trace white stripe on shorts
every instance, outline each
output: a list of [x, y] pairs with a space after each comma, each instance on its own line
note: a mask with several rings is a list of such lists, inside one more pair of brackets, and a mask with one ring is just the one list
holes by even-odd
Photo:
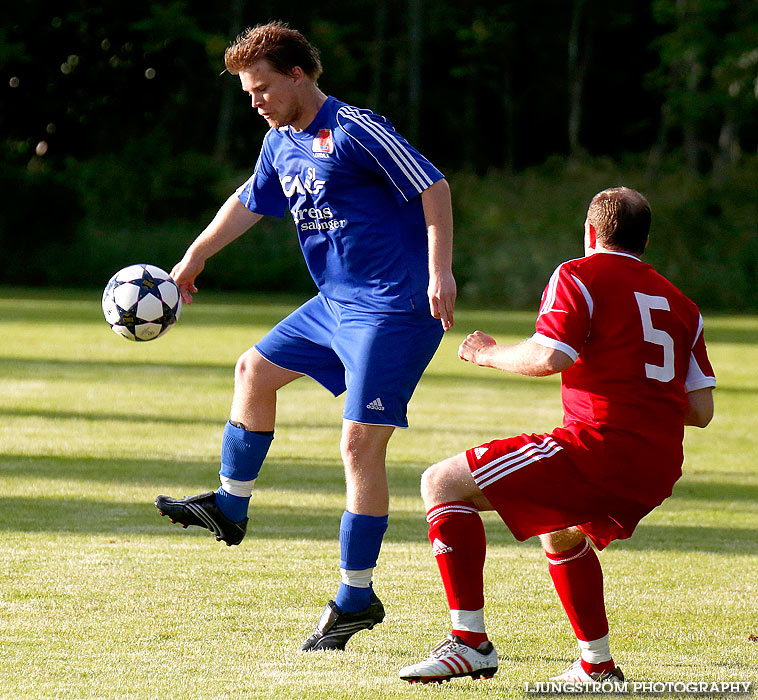
[[553, 456], [563, 449], [549, 436], [538, 444], [528, 443], [515, 451], [499, 457], [472, 472], [473, 477], [477, 485], [481, 489], [492, 484], [511, 473], [540, 460], [548, 458]]

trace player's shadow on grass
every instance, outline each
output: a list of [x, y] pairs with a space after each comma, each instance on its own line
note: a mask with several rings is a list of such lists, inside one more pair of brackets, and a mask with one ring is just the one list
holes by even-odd
[[740, 328], [734, 327], [732, 322], [735, 317], [731, 316], [722, 317], [716, 316], [707, 316], [705, 319], [705, 336], [707, 344], [716, 343], [745, 344], [753, 345], [758, 344], [758, 330], [752, 327]]
[[197, 375], [206, 379], [214, 374], [223, 379], [231, 375], [234, 365], [227, 363], [201, 363], [147, 362], [134, 360], [126, 358], [122, 361], [50, 359], [0, 358], [0, 378], [5, 377], [16, 379], [45, 377], [47, 379], [81, 379], [92, 382], [92, 372], [98, 372], [102, 376], [107, 376], [108, 381], [127, 380], [137, 386], [143, 376], [154, 377], [157, 373], [167, 378], [165, 382], [166, 386], [177, 383], [181, 380], [181, 375]]
[[[218, 468], [216, 461], [192, 461], [38, 456], [34, 455], [0, 455], [0, 473], [24, 474], [28, 478], [40, 477], [65, 480], [84, 479], [92, 481], [150, 485], [154, 486], [171, 482], [172, 487], [183, 489], [204, 485], [210, 475], [215, 480]], [[272, 457], [265, 462], [257, 487], [298, 491], [343, 492], [342, 465], [335, 461], [323, 459]], [[676, 483], [672, 500], [687, 499], [714, 501], [758, 502], [758, 484], [747, 484], [742, 472], [725, 472], [714, 477], [687, 474]], [[417, 494], [420, 476], [428, 463], [393, 460], [388, 461], [390, 479], [396, 488], [412, 487], [412, 494]]]
[[758, 555], [758, 529], [667, 525], [655, 524], [647, 525], [643, 520], [630, 539], [612, 543], [610, 547], [614, 550], [653, 551], [669, 551], [703, 553]]
[[687, 474], [676, 483], [674, 487], [673, 496], [664, 503], [677, 503], [684, 500], [694, 499], [700, 501], [718, 501], [726, 503], [732, 502], [741, 503], [746, 502], [752, 504], [758, 503], [758, 485], [744, 484], [745, 475], [737, 471], [732, 474], [722, 473], [718, 475], [723, 481], [715, 481], [710, 476], [703, 478], [698, 475]]
[[57, 411], [33, 409], [15, 409], [0, 409], [0, 417], [14, 417], [37, 418], [45, 420], [64, 420], [96, 422], [116, 422], [149, 424], [154, 423], [164, 423], [174, 425], [178, 423], [190, 425], [219, 426], [219, 434], [223, 426], [222, 421], [216, 419], [184, 416], [180, 418], [173, 414], [169, 415], [155, 415], [96, 412], [92, 413], [83, 411]]
[[[169, 537], [211, 535], [194, 527], [186, 533], [159, 517], [151, 502], [158, 493], [180, 496], [207, 491], [217, 486], [217, 464], [208, 462], [182, 462], [163, 460], [72, 458], [20, 455], [0, 455], [0, 475], [12, 480], [22, 475], [25, 487], [33, 486], [38, 496], [0, 498], [0, 530], [19, 532], [47, 532], [125, 537], [143, 535]], [[344, 483], [341, 464], [326, 460], [271, 460], [266, 463], [256, 486], [256, 495], [251, 508], [250, 538], [334, 540], [343, 503]], [[649, 524], [643, 520], [632, 539], [613, 545], [633, 550], [650, 550], [758, 554], [758, 529], [683, 525]], [[737, 510], [758, 502], [758, 484], [745, 484], [738, 473], [722, 475], [721, 482], [690, 475], [678, 483], [672, 498], [665, 503], [674, 516], [679, 506], [691, 510], [693, 500], [698, 508], [727, 510], [732, 503]], [[393, 463], [388, 471], [392, 497], [409, 497], [411, 504], [406, 511], [393, 504], [388, 540], [425, 542], [426, 526], [419, 491], [419, 478], [425, 465], [407, 462]], [[493, 513], [484, 516], [491, 544], [515, 544], [515, 540]], [[141, 502], [118, 500], [119, 489], [140, 490]], [[105, 487], [117, 497], [114, 502], [100, 500], [89, 491]], [[81, 482], [81, 495], [58, 496], [59, 484], [70, 492], [75, 482]], [[537, 547], [536, 539], [526, 545]]]
[[[202, 537], [212, 541], [212, 535], [205, 529], [193, 527], [186, 530], [161, 517], [151, 502], [106, 502], [88, 498], [45, 497], [0, 498], [0, 531], [26, 533], [53, 533], [67, 535], [100, 535], [108, 538], [127, 539], [131, 537], [148, 536], [176, 539]], [[270, 505], [255, 503], [250, 510], [250, 519], [246, 541], [258, 539], [280, 539], [334, 541], [338, 535], [342, 506], [323, 507], [296, 505]], [[396, 541], [425, 541], [427, 525], [420, 508], [418, 513], [398, 513], [393, 515], [393, 528]]]
[[[152, 491], [162, 489], [172, 495], [186, 495], [216, 488], [218, 465], [214, 460], [201, 462], [188, 461], [76, 457], [0, 454], [0, 476], [14, 477], [22, 474], [26, 483], [65, 482], [79, 481], [136, 487], [143, 487]], [[256, 493], [268, 491], [339, 495], [344, 494], [343, 465], [333, 460], [303, 458], [299, 459], [270, 457], [265, 463], [256, 486]], [[721, 504], [758, 502], [758, 484], [745, 484], [744, 475], [737, 472], [718, 475], [720, 480], [688, 474], [676, 484], [673, 497], [664, 503], [675, 508], [681, 503], [691, 500]], [[388, 475], [392, 495], [418, 497], [420, 477], [426, 467], [427, 463], [389, 460]]]
[[[233, 363], [188, 363], [134, 361], [127, 358], [123, 360], [87, 360], [4, 358], [0, 357], [0, 377], [15, 380], [44, 378], [48, 379], [76, 381], [91, 383], [95, 372], [105, 382], [126, 382], [135, 386], [153, 383], [159, 380], [165, 389], [178, 385], [190, 378], [198, 378], [206, 381], [212, 379], [221, 382], [228, 381], [233, 375]], [[463, 374], [443, 373], [430, 369], [421, 380], [426, 385], [454, 387], [464, 382], [468, 385], [480, 385], [485, 388], [493, 388], [493, 381], [502, 386], [533, 383], [535, 379], [502, 373], [488, 372], [477, 373], [470, 368], [464, 368]], [[304, 377], [292, 385], [299, 387], [306, 383], [317, 386], [314, 380]], [[556, 392], [556, 388], [546, 382], [540, 382], [539, 390], [543, 389]], [[281, 390], [281, 397], [285, 401], [293, 388], [286, 387]], [[8, 409], [7, 415], [18, 415], [13, 409]], [[327, 401], [331, 395], [324, 389], [324, 396]], [[280, 422], [277, 427], [287, 427]], [[112, 418], [117, 419], [119, 414], [114, 414]], [[555, 392], [556, 402], [559, 396]], [[66, 417], [65, 411], [60, 417]]]
[[[56, 488], [55, 483], [86, 482], [81, 486], [84, 498], [89, 488], [86, 484], [107, 485], [117, 492], [120, 487], [143, 488], [151, 492], [182, 496], [207, 491], [218, 487], [218, 463], [214, 461], [201, 462], [189, 461], [70, 457], [60, 457], [0, 454], [0, 476], [14, 477], [23, 474], [25, 484], [40, 483], [40, 493]], [[272, 458], [266, 461], [256, 484], [256, 494], [268, 491], [318, 494], [326, 496], [343, 496], [345, 487], [342, 465], [336, 461], [307, 459], [291, 460]], [[392, 462], [389, 469], [389, 481], [394, 495], [419, 497], [419, 481], [426, 464]]]
[[[0, 530], [17, 533], [50, 533], [75, 536], [79, 535], [98, 536], [116, 540], [134, 537], [158, 537], [179, 542], [184, 538], [213, 538], [205, 529], [191, 527], [187, 531], [159, 516], [152, 503], [106, 502], [85, 498], [69, 499], [46, 497], [0, 498]], [[612, 544], [612, 548], [639, 551], [667, 551], [758, 555], [758, 530], [743, 528], [715, 528], [692, 526], [647, 525], [642, 523], [631, 540]], [[341, 507], [322, 507], [267, 505], [263, 496], [251, 509], [246, 542], [253, 542], [257, 539], [274, 540], [304, 540], [330, 542], [337, 538]], [[418, 512], [391, 512], [391, 525], [386, 538], [388, 542], [427, 543], [427, 526], [420, 507]], [[487, 527], [490, 546], [516, 544], [501, 522], [490, 520]], [[533, 537], [525, 546], [535, 549], [540, 543]]]
[[[147, 425], [155, 423], [174, 426], [181, 425], [216, 427], [218, 431], [219, 448], [226, 418], [221, 416], [214, 418], [186, 416], [179, 416], [175, 413], [167, 414], [147, 414], [106, 412], [100, 411], [50, 410], [19, 408], [8, 409], [0, 408], [0, 417], [37, 419], [61, 421], [84, 421], [88, 423], [109, 423], [142, 424]], [[317, 429], [332, 430], [334, 434], [334, 443], [337, 444], [340, 438], [341, 424], [339, 419], [317, 419], [312, 415], [301, 421], [289, 420], [285, 418], [278, 418], [276, 427], [278, 435], [290, 435], [303, 429], [310, 430]], [[461, 445], [468, 445], [470, 441], [470, 429], [451, 419], [449, 425], [442, 423], [426, 426], [413, 423], [413, 431], [417, 433], [430, 433], [461, 434]]]

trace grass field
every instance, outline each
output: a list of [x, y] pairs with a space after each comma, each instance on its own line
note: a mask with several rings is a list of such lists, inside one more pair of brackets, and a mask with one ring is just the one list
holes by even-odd
[[[99, 294], [35, 292], [0, 288], [0, 681], [1, 698], [180, 698], [227, 699], [524, 698], [524, 683], [544, 680], [577, 657], [575, 641], [550, 583], [544, 558], [535, 542], [518, 544], [491, 513], [484, 518], [490, 546], [486, 571], [488, 627], [502, 659], [499, 673], [490, 681], [457, 681], [441, 686], [404, 686], [396, 669], [419, 658], [449, 630], [446, 606], [429, 546], [418, 488], [419, 473], [430, 463], [485, 440], [517, 432], [549, 430], [560, 420], [557, 378], [534, 380], [506, 376], [460, 363], [454, 353], [464, 333], [478, 327], [507, 342], [531, 334], [533, 314], [461, 311], [409, 407], [410, 431], [399, 431], [390, 444], [389, 471], [392, 493], [390, 527], [374, 583], [389, 612], [383, 625], [354, 637], [345, 653], [302, 654], [298, 648], [337, 586], [337, 534], [344, 489], [338, 451], [341, 404], [308, 379], [282, 389], [276, 439], [256, 488], [248, 536], [240, 547], [226, 548], [201, 529], [183, 530], [158, 516], [152, 504], [155, 494], [185, 495], [216, 487], [220, 432], [228, 414], [235, 358], [296, 302], [202, 295], [167, 336], [151, 343], [128, 343], [109, 331], [99, 312]], [[719, 381], [716, 418], [707, 430], [687, 429], [685, 474], [671, 499], [642, 522], [634, 538], [602, 552], [614, 655], [631, 680], [758, 680], [758, 586], [758, 317], [706, 317], [706, 338]]]

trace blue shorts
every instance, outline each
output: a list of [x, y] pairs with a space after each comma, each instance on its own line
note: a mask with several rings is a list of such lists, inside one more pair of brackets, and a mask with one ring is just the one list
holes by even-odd
[[347, 390], [343, 414], [345, 419], [359, 423], [407, 427], [407, 405], [423, 372], [435, 353], [443, 334], [441, 322], [428, 313], [376, 312], [354, 311], [319, 294], [308, 301], [280, 322], [254, 346], [265, 359], [280, 367], [312, 377], [336, 396]]

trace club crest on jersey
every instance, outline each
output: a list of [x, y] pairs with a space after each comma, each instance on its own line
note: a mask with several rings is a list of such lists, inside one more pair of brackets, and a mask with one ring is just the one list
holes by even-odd
[[313, 140], [312, 145], [313, 154], [317, 157], [325, 158], [334, 152], [334, 144], [331, 129], [321, 129], [318, 134]]

